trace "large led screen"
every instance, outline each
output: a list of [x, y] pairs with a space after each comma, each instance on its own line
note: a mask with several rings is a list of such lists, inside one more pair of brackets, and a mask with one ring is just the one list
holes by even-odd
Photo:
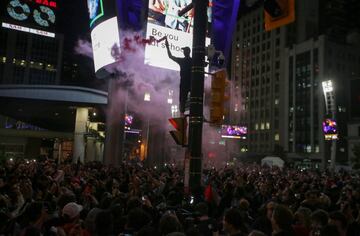
[[89, 13], [90, 23], [90, 28], [94, 23], [94, 22], [102, 16], [104, 15], [103, 1], [101, 0], [87, 0], [88, 9]]
[[247, 131], [247, 127], [243, 126], [227, 125], [222, 125], [221, 132], [221, 137], [226, 138], [242, 139], [246, 139]]
[[40, 34], [42, 35], [41, 32], [49, 33], [50, 32], [55, 32], [56, 20], [57, 22], [56, 16], [57, 8], [58, 10], [57, 0], [35, 0], [31, 1], [27, 0], [0, 0], [0, 15], [1, 21], [7, 25], [11, 25], [12, 29], [23, 31], [30, 32], [30, 33], [37, 32], [36, 30], [40, 30]]
[[323, 131], [325, 138], [325, 140], [334, 140], [338, 139], [337, 124], [335, 120], [333, 119], [325, 119], [323, 123]]
[[91, 36], [93, 52], [95, 71], [96, 72], [103, 67], [110, 64], [114, 63], [118, 59], [117, 57], [120, 53], [120, 42], [117, 18], [113, 17], [97, 25], [91, 32]]
[[[176, 0], [170, 0], [165, 2], [161, 0], [150, 0], [149, 3], [148, 18], [146, 38], [155, 37], [156, 39], [160, 39], [167, 35], [171, 52], [176, 57], [184, 57], [181, 47], [188, 47], [192, 48], [193, 10], [191, 10], [181, 17], [178, 16], [178, 11], [184, 8], [192, 2], [192, 0], [184, 0], [180, 1]], [[151, 45], [147, 45], [145, 49], [145, 64], [157, 67], [174, 70], [180, 70], [179, 65], [175, 62], [168, 58], [165, 41], [155, 42]], [[209, 45], [211, 39], [207, 38], [205, 44]]]

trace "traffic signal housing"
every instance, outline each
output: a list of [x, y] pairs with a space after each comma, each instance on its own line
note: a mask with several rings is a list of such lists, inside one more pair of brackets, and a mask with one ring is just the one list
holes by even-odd
[[265, 29], [266, 31], [270, 31], [274, 29], [290, 23], [295, 21], [295, 0], [265, 0], [264, 3], [265, 25]]
[[228, 83], [227, 78], [227, 74], [225, 69], [221, 69], [223, 70], [216, 71], [212, 76], [211, 86], [210, 105], [210, 123], [214, 125], [219, 125], [221, 124], [223, 120], [223, 116], [225, 115], [225, 103], [228, 99], [228, 98], [225, 94], [226, 87]]
[[169, 131], [171, 135], [176, 143], [176, 144], [180, 145], [184, 147], [187, 146], [187, 122], [186, 117], [177, 117], [175, 118], [170, 118], [169, 121], [171, 124], [176, 130], [173, 130]]

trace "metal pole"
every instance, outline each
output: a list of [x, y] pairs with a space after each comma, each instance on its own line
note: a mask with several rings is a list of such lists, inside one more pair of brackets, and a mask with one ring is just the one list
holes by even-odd
[[332, 141], [331, 146], [331, 157], [330, 170], [333, 172], [335, 172], [336, 168], [336, 154], [337, 140], [332, 140], [331, 143]]
[[145, 156], [145, 160], [149, 159], [148, 158], [149, 143], [149, 139], [150, 123], [150, 119], [148, 115], [147, 120], [147, 124], [146, 139], [146, 143]]
[[189, 130], [189, 140], [190, 162], [190, 173], [189, 179], [190, 191], [194, 192], [201, 187], [202, 156], [202, 137], [203, 115], [203, 103], [204, 81], [205, 46], [205, 42], [207, 23], [207, 12], [208, 0], [193, 0], [194, 6], [194, 26], [193, 30], [192, 67], [191, 92], [190, 101]]

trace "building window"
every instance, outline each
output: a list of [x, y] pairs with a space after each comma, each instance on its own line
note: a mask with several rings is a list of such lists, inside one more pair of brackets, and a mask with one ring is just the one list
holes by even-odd
[[276, 69], [279, 69], [280, 67], [280, 61], [276, 61], [275, 66]]
[[279, 134], [277, 132], [274, 137], [275, 142], [276, 141], [279, 141], [280, 137], [279, 139]]
[[257, 122], [255, 125], [255, 130], [258, 130], [259, 126]]
[[268, 122], [266, 122], [266, 129], [270, 129], [270, 123]]

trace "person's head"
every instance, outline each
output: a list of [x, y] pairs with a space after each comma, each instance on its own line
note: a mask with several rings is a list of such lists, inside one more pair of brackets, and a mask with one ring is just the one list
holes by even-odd
[[224, 230], [231, 234], [231, 233], [236, 232], [243, 229], [244, 228], [243, 223], [242, 216], [241, 212], [237, 209], [233, 208], [226, 211], [224, 216], [223, 223]]
[[249, 201], [244, 198], [241, 198], [239, 201], [239, 208], [244, 211], [247, 211], [249, 209], [250, 205]]
[[129, 213], [132, 209], [139, 208], [142, 206], [142, 200], [141, 202], [140, 198], [136, 197], [134, 197], [130, 198], [127, 202], [127, 210]]
[[266, 215], [269, 220], [271, 220], [273, 213], [273, 211], [276, 205], [276, 203], [272, 201], [269, 202], [265, 205]]
[[197, 204], [195, 208], [195, 211], [198, 212], [201, 216], [205, 216], [208, 215], [208, 207], [206, 203], [205, 202], [201, 202]]
[[339, 232], [337, 227], [334, 225], [327, 225], [321, 229], [320, 232], [320, 236], [340, 236], [340, 232]]
[[183, 47], [182, 49], [185, 57], [190, 57], [190, 53], [191, 51], [189, 47]]
[[318, 196], [318, 192], [313, 190], [306, 192], [305, 196], [306, 200], [308, 200], [312, 201], [317, 200]]
[[129, 213], [127, 217], [127, 222], [126, 227], [130, 229], [134, 229], [138, 230], [147, 225], [151, 222], [151, 218], [143, 209], [139, 208], [133, 208]]
[[40, 236], [42, 235], [40, 229], [37, 228], [33, 226], [29, 226], [31, 227], [26, 228], [24, 234], [24, 236]]
[[167, 235], [174, 232], [181, 232], [182, 230], [182, 226], [178, 219], [176, 215], [172, 213], [165, 213], [161, 218], [159, 224], [159, 229], [160, 235]]
[[248, 236], [266, 236], [266, 234], [262, 232], [257, 230], [253, 230]]
[[293, 215], [289, 208], [283, 205], [279, 204], [274, 208], [274, 209], [271, 221], [274, 230], [288, 230], [290, 229], [293, 222]]
[[304, 225], [306, 227], [310, 227], [310, 222], [311, 210], [309, 208], [301, 207], [295, 212], [294, 217], [297, 224]]
[[73, 222], [77, 221], [80, 217], [80, 214], [84, 207], [74, 202], [70, 202], [63, 207], [62, 212], [62, 216], [68, 221]]
[[348, 220], [352, 220], [353, 218], [353, 214], [351, 206], [349, 202], [345, 202], [341, 204], [341, 211], [345, 216], [347, 219]]
[[95, 222], [97, 214], [102, 211], [100, 208], [92, 208], [88, 213], [85, 219], [84, 225], [87, 230], [92, 234], [95, 234]]
[[66, 204], [70, 203], [71, 202], [75, 202], [76, 200], [76, 199], [75, 195], [71, 194], [63, 194], [58, 198], [57, 203], [58, 209], [62, 210]]
[[347, 220], [344, 214], [339, 211], [336, 211], [329, 214], [329, 225], [335, 225], [340, 233], [346, 231], [347, 225]]
[[31, 202], [27, 207], [25, 211], [26, 216], [27, 216], [29, 221], [32, 222], [34, 222], [38, 220], [42, 214], [45, 209], [44, 210], [44, 206], [42, 202]]
[[103, 211], [98, 212], [95, 218], [95, 231], [97, 235], [109, 235], [113, 233], [113, 218], [111, 212], [107, 210]]
[[312, 213], [310, 218], [311, 222], [311, 230], [314, 231], [319, 231], [328, 224], [328, 219], [329, 217], [327, 212], [323, 210], [319, 209], [320, 210], [317, 210]]

